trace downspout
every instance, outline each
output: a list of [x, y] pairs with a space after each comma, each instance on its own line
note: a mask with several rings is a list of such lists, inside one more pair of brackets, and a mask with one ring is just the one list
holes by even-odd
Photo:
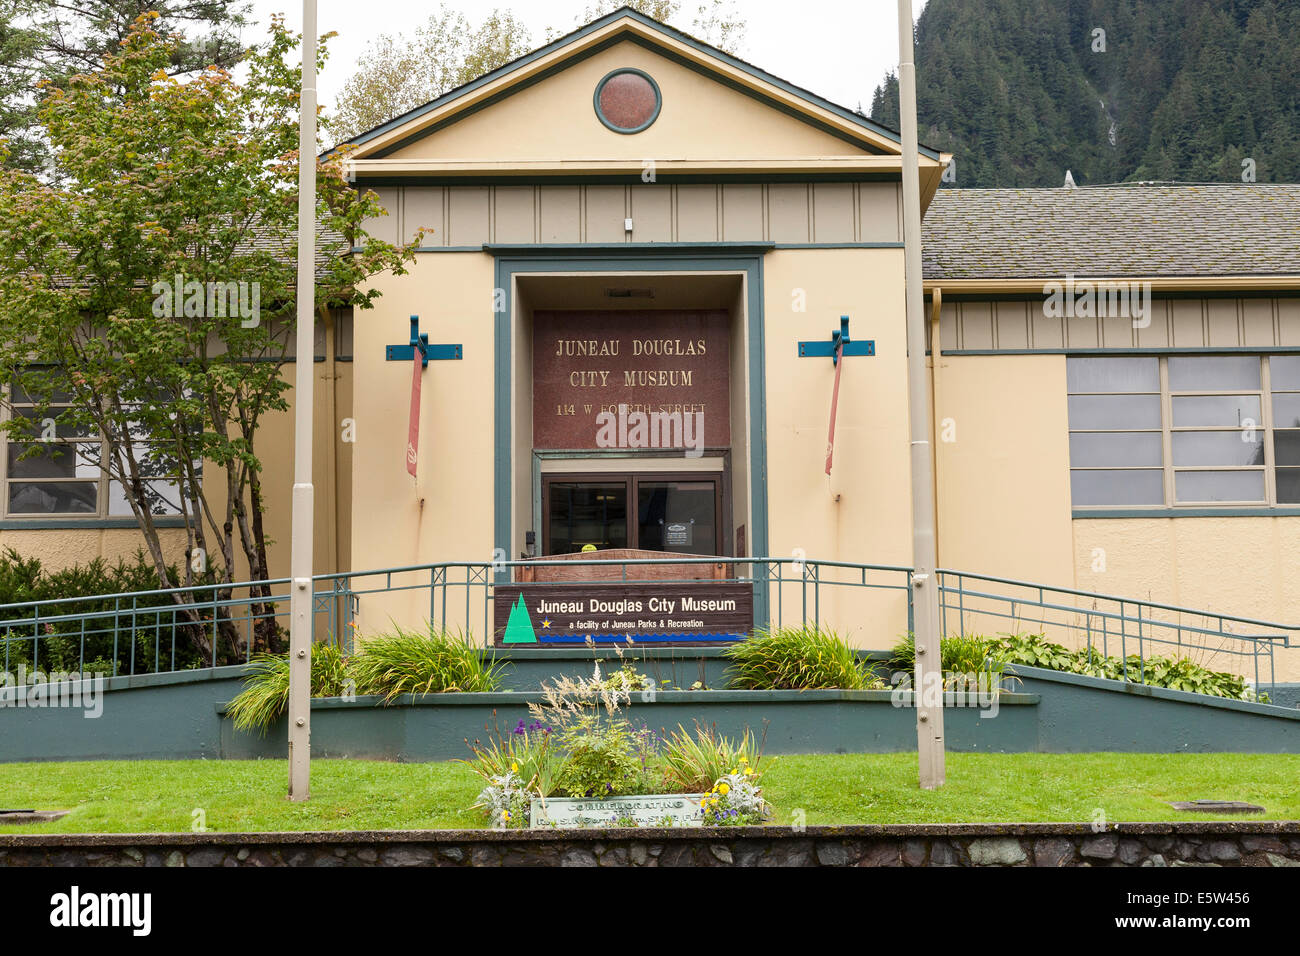
[[330, 563], [329, 571], [336, 574], [341, 568], [337, 528], [338, 522], [338, 443], [340, 435], [337, 411], [336, 324], [334, 311], [321, 305], [319, 312], [325, 331], [325, 366], [324, 379], [327, 391], [325, 406], [329, 411], [330, 423], [327, 433], [329, 439], [324, 443], [325, 459], [323, 496], [327, 507], [323, 509], [325, 518], [324, 536]]
[[940, 505], [939, 489], [940, 485], [939, 472], [941, 465], [939, 450], [939, 440], [941, 436], [939, 427], [940, 391], [939, 375], [941, 351], [941, 330], [940, 325], [942, 302], [942, 289], [936, 285], [932, 291], [930, 365], [932, 400], [932, 442], [935, 449], [934, 460], [934, 499], [936, 503], [935, 526], [934, 530], [936, 554], [940, 568], [945, 565], [941, 557], [941, 539], [942, 511]]

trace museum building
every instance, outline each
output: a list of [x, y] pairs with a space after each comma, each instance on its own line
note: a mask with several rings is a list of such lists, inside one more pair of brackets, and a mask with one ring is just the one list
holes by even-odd
[[[892, 131], [627, 8], [611, 14], [351, 141], [347, 160], [358, 189], [375, 190], [388, 214], [366, 228], [393, 243], [423, 236], [407, 275], [377, 277], [375, 309], [330, 315], [317, 337], [317, 569], [341, 572], [615, 552], [731, 559], [721, 578], [749, 577], [753, 557], [910, 567], [912, 550], [900, 136]], [[1300, 186], [1131, 184], [1073, 189], [969, 190], [942, 182], [951, 157], [923, 146], [919, 158], [940, 567], [1300, 625], [1300, 215]], [[10, 473], [0, 540], [57, 562], [135, 550], [132, 524], [101, 501], [93, 513], [23, 513], [25, 477]], [[818, 615], [858, 646], [887, 647], [908, 625], [906, 590], [837, 588], [820, 592]], [[284, 488], [268, 507], [275, 575], [287, 569], [291, 442], [270, 440], [266, 474]], [[361, 631], [429, 617], [428, 596], [415, 591], [362, 598], [355, 619]], [[801, 592], [798, 584], [748, 588], [758, 626]], [[500, 587], [491, 627], [500, 641], [519, 594]], [[678, 617], [696, 621], [737, 610], [717, 588], [713, 606]], [[417, 421], [409, 420], [415, 359], [420, 365]], [[267, 426], [290, 435], [292, 414]], [[478, 630], [475, 611], [454, 622]]]

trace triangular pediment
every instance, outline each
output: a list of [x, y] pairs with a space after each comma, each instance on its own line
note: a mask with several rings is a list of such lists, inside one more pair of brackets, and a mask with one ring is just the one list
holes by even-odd
[[[749, 166], [781, 169], [783, 162], [796, 172], [819, 167], [857, 171], [896, 164], [901, 151], [897, 134], [625, 7], [351, 142], [352, 158], [363, 173], [398, 175], [459, 166], [489, 173], [555, 171], [556, 164], [568, 164], [581, 173], [609, 163], [623, 168], [652, 161], [707, 171]], [[597, 92], [606, 77], [630, 70], [651, 79], [658, 102], [651, 123], [633, 133], [616, 131], [603, 113]], [[938, 152], [922, 149], [923, 176], [941, 160]]]

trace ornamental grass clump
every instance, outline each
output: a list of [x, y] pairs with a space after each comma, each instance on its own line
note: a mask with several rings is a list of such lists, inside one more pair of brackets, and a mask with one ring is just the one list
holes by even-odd
[[664, 741], [662, 749], [665, 781], [670, 791], [696, 793], [708, 790], [720, 779], [742, 767], [754, 769], [757, 774], [761, 758], [761, 748], [756, 746], [752, 734], [747, 729], [739, 742], [718, 734], [715, 726], [703, 726], [697, 720], [694, 735], [681, 726]]
[[[286, 709], [289, 695], [289, 655], [258, 654], [249, 662], [255, 670], [244, 682], [244, 690], [229, 703], [228, 712], [237, 730], [247, 732], [258, 730], [263, 737]], [[313, 698], [343, 696], [357, 686], [351, 671], [350, 660], [336, 644], [318, 643], [313, 646], [311, 657], [311, 694]]]
[[400, 695], [456, 692], [479, 693], [497, 691], [500, 686], [500, 671], [504, 665], [480, 653], [467, 637], [438, 630], [431, 625], [427, 632], [408, 631], [398, 626], [395, 632], [367, 640], [352, 664], [358, 686], [366, 688], [366, 693], [382, 695], [387, 704]]
[[790, 690], [823, 689], [863, 690], [884, 687], [865, 661], [834, 632], [814, 625], [761, 631], [726, 650], [724, 655], [732, 663], [727, 672], [730, 688], [752, 690]]

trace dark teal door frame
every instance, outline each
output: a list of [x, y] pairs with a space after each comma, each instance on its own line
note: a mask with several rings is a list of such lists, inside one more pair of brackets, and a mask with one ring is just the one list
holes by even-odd
[[[749, 551], [752, 555], [767, 556], [769, 547], [766, 454], [766, 399], [764, 349], [763, 255], [773, 244], [669, 244], [665, 243], [598, 246], [484, 246], [496, 257], [494, 301], [501, 309], [495, 313], [494, 518], [494, 547], [508, 556], [514, 553], [512, 537], [512, 458], [513, 282], [516, 274], [545, 273], [731, 272], [745, 274], [750, 426], [749, 443], [750, 507]], [[764, 585], [755, 591], [755, 626], [765, 626], [768, 619], [768, 591]], [[755, 566], [755, 578], [766, 580], [766, 569]], [[509, 576], [501, 571], [498, 580]]]

